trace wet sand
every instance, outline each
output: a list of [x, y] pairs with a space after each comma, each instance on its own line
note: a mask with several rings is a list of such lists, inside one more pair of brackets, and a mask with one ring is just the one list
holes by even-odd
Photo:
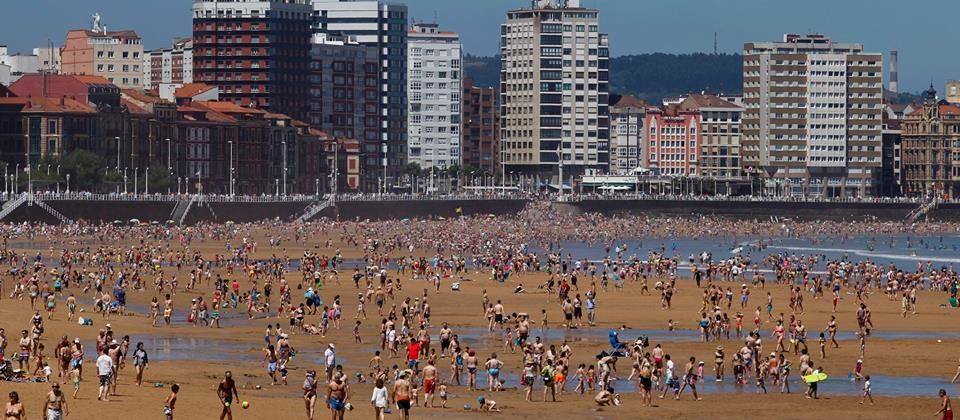
[[[718, 342], [698, 343], [686, 331], [673, 340], [664, 331], [670, 318], [680, 329], [691, 330], [699, 319], [701, 291], [689, 280], [681, 280], [671, 311], [661, 310], [659, 296], [639, 296], [639, 286], [628, 282], [625, 289], [598, 293], [598, 326], [565, 333], [558, 323], [563, 318], [556, 298], [536, 289], [544, 274], [515, 274], [505, 283], [492, 282], [487, 274], [473, 273], [458, 292], [452, 292], [445, 280], [439, 294], [430, 285], [405, 278], [396, 302], [423, 295], [425, 287], [433, 310], [431, 334], [435, 344], [439, 324], [446, 321], [476, 349], [481, 362], [494, 350], [506, 364], [507, 391], [492, 393], [471, 391], [452, 385], [447, 409], [414, 408], [412, 417], [472, 418], [487, 416], [502, 418], [541, 418], [559, 413], [584, 418], [823, 418], [901, 418], [910, 414], [930, 415], [938, 408], [936, 379], [954, 396], [960, 388], [946, 384], [956, 370], [959, 341], [955, 311], [937, 307], [946, 299], [943, 293], [920, 292], [917, 315], [901, 318], [899, 303], [875, 294], [869, 300], [877, 335], [868, 338], [864, 373], [884, 378], [932, 378], [901, 398], [879, 396], [882, 385], [874, 380], [876, 406], [859, 406], [859, 395], [824, 395], [817, 402], [803, 397], [803, 386], [795, 374], [791, 377], [792, 395], [781, 395], [768, 383], [769, 395], [757, 395], [753, 384], [744, 386], [742, 392], [704, 393], [697, 403], [685, 392], [681, 401], [655, 399], [656, 408], [641, 407], [633, 386], [617, 381], [624, 405], [597, 409], [590, 395], [563, 395], [560, 403], [524, 402], [516, 377], [521, 361], [519, 354], [503, 354], [501, 334], [485, 334], [486, 321], [481, 310], [481, 291], [486, 288], [492, 301], [502, 300], [507, 313], [528, 312], [538, 324], [540, 309], [547, 309], [551, 325], [547, 344], [560, 345], [565, 337], [571, 339], [573, 365], [593, 362], [595, 353], [608, 348], [607, 331], [625, 324], [629, 329], [621, 332], [622, 341], [636, 336], [642, 330], [663, 332], [667, 337], [649, 344], [659, 343], [678, 361], [694, 356], [706, 362], [707, 380], [712, 380], [712, 353]], [[132, 342], [145, 341], [152, 360], [142, 388], [133, 387], [132, 361], [120, 375], [119, 396], [110, 402], [97, 402], [92, 347], [88, 345], [85, 378], [78, 401], [70, 400], [71, 419], [161, 418], [161, 408], [171, 383], [182, 384], [176, 418], [195, 419], [216, 418], [220, 410], [214, 389], [225, 368], [233, 371], [240, 390], [240, 400], [252, 403], [248, 411], [235, 406], [235, 418], [270, 418], [284, 412], [283, 418], [305, 418], [300, 385], [307, 367], [323, 372], [320, 362], [326, 343], [336, 343], [338, 358], [351, 378], [366, 365], [376, 344], [353, 344], [352, 326], [357, 295], [347, 273], [341, 273], [341, 285], [326, 284], [320, 292], [326, 304], [338, 294], [344, 297], [344, 320], [340, 329], [325, 337], [291, 334], [291, 344], [300, 351], [290, 364], [290, 385], [272, 387], [262, 362], [263, 329], [269, 323], [281, 322], [286, 329], [287, 319], [234, 317], [234, 310], [225, 310], [222, 330], [185, 325], [190, 297], [212, 295], [206, 286], [198, 292], [178, 292], [174, 300], [177, 311], [173, 327], [152, 327], [145, 313], [105, 320], [94, 315], [94, 326], [86, 327], [66, 322], [63, 303], [53, 320], [45, 321], [44, 341], [49, 355], [59, 336], [79, 337], [87, 343], [107, 321], [120, 336], [131, 334]], [[843, 338], [840, 349], [828, 349], [825, 361], [819, 357], [814, 333], [825, 328], [830, 315], [830, 300], [805, 299], [806, 313], [799, 316], [808, 327], [814, 362], [834, 378], [845, 380], [858, 356], [855, 342], [850, 337], [856, 326], [854, 297], [846, 296], [837, 315]], [[31, 314], [28, 301], [10, 301], [5, 295], [0, 302], [0, 327], [6, 328], [10, 354], [20, 329], [27, 327]], [[766, 291], [774, 292], [774, 312], [785, 311], [789, 317], [787, 287], [767, 284], [766, 289], [755, 288], [744, 318], [745, 329], [751, 327], [754, 307], [765, 304]], [[0, 391], [18, 390], [31, 418], [37, 418], [42, 396], [49, 388], [48, 383], [0, 383]], [[369, 404], [371, 385], [351, 383], [351, 401], [356, 408], [347, 418], [368, 418], [374, 414]], [[315, 238], [305, 245], [289, 244], [286, 249], [261, 246], [255, 256], [265, 258], [271, 255], [297, 257], [319, 240]], [[463, 411], [464, 404], [476, 405], [476, 397], [481, 394], [497, 401], [504, 411], [498, 415]], [[376, 343], [379, 324], [375, 306], [369, 304], [361, 335], [366, 343]], [[223, 252], [223, 242], [210, 240], [192, 245], [206, 256]], [[127, 292], [131, 307], [145, 307], [154, 292]], [[762, 324], [765, 352], [773, 350], [772, 324]], [[347, 259], [362, 257], [363, 252], [338, 242], [330, 250], [339, 247]], [[737, 339], [721, 341], [730, 357], [743, 342]], [[922, 338], [897, 338], [896, 331], [930, 333]], [[441, 359], [439, 368], [443, 379], [449, 376], [449, 359]], [[629, 362], [623, 361], [616, 376], [622, 378], [629, 374]], [[79, 297], [80, 306], [90, 312], [92, 297]], [[516, 283], [522, 282], [530, 293], [512, 294]], [[316, 418], [330, 417], [320, 401]], [[286, 277], [295, 285], [300, 273], [290, 273]], [[543, 398], [539, 384], [534, 390], [535, 399]], [[318, 316], [307, 316], [307, 323], [317, 323]], [[9, 276], [5, 276], [5, 293], [9, 293]], [[403, 360], [385, 359], [387, 366]], [[185, 278], [189, 271], [185, 267], [178, 277]], [[797, 357], [789, 353], [787, 357], [797, 365]], [[480, 384], [486, 385], [486, 377], [479, 375]], [[733, 382], [729, 366], [726, 381]], [[259, 244], [266, 244], [266, 237], [258, 237]], [[294, 302], [301, 300], [294, 289]]]

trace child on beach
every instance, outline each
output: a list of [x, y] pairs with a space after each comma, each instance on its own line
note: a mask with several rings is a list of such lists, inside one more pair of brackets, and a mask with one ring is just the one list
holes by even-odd
[[859, 404], [863, 404], [866, 399], [869, 399], [870, 405], [874, 405], [874, 401], [872, 397], [872, 393], [871, 380], [869, 375], [864, 377], [865, 381], [863, 391], [863, 395], [859, 403]]

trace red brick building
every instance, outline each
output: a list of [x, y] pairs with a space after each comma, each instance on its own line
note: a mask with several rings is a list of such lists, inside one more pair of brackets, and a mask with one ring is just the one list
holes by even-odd
[[245, 107], [253, 106], [270, 112], [286, 114], [298, 119], [307, 120], [308, 99], [307, 80], [311, 38], [312, 6], [305, 0], [288, 0], [283, 2], [268, 0], [255, 0], [240, 2], [229, 0], [196, 0], [193, 7], [193, 43], [194, 81], [220, 87], [221, 100]]
[[491, 174], [498, 173], [497, 166], [499, 159], [497, 154], [498, 148], [498, 110], [496, 106], [496, 88], [486, 88], [474, 86], [472, 79], [468, 77], [463, 80], [462, 105], [462, 162], [464, 167], [471, 166], [480, 170], [484, 170]]

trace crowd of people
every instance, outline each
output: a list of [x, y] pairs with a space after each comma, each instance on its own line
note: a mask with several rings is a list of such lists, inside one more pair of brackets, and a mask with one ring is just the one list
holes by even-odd
[[[919, 261], [915, 266], [771, 252], [767, 245], [777, 238], [807, 238], [817, 241], [908, 235], [927, 247], [960, 230], [960, 223], [905, 224], [870, 220], [852, 222], [757, 220], [732, 220], [708, 217], [670, 218], [559, 214], [543, 203], [532, 203], [524, 212], [508, 217], [465, 217], [451, 220], [321, 221], [305, 224], [209, 224], [187, 227], [147, 224], [0, 225], [7, 274], [0, 280], [0, 297], [24, 302], [32, 313], [7, 359], [7, 333], [0, 328], [0, 362], [9, 367], [9, 379], [35, 379], [51, 384], [44, 408], [47, 419], [59, 419], [69, 414], [68, 399], [59, 386], [73, 386], [73, 399], [80, 395], [85, 361], [95, 361], [99, 401], [116, 395], [121, 375], [133, 364], [132, 383], [140, 387], [150, 361], [144, 344], [112, 330], [109, 320], [126, 316], [147, 316], [154, 328], [231, 328], [268, 319], [261, 359], [271, 386], [287, 387], [293, 356], [312, 349], [294, 347], [294, 335], [315, 335], [328, 341], [323, 350], [325, 380], [312, 368], [306, 369], [302, 388], [307, 417], [315, 419], [318, 395], [336, 420], [353, 409], [351, 385], [372, 384], [371, 405], [379, 419], [394, 409], [406, 420], [414, 407], [445, 407], [453, 389], [476, 395], [476, 410], [497, 412], [505, 408], [490, 397], [516, 387], [527, 401], [559, 401], [567, 394], [592, 394], [597, 406], [620, 406], [627, 391], [638, 390], [640, 405], [651, 406], [655, 398], [701, 398], [708, 379], [754, 388], [757, 393], [799, 391], [816, 400], [827, 374], [821, 363], [840, 344], [836, 337], [842, 323], [855, 333], [860, 352], [850, 377], [862, 385], [861, 403], [874, 404], [869, 366], [865, 364], [867, 338], [877, 329], [870, 310], [879, 295], [900, 306], [902, 318], [916, 315], [918, 291], [934, 291], [955, 307], [960, 276], [951, 266]], [[668, 330], [675, 330], [674, 296], [679, 293], [703, 295], [695, 320], [700, 340], [714, 348], [712, 361], [670, 352], [675, 343], [653, 342], [642, 336], [624, 343], [619, 337], [628, 327], [608, 327], [610, 347], [595, 353], [567, 340], [550, 343], [539, 335], [551, 329], [596, 329], [616, 322], [617, 314], [600, 311], [606, 295], [621, 294], [658, 299]], [[470, 345], [453, 324], [436, 317], [434, 299], [461, 299], [454, 293], [469, 284], [483, 288], [479, 310], [463, 309], [489, 340]], [[661, 243], [682, 238], [724, 241], [751, 240], [734, 255], [719, 257], [708, 252], [684, 257]], [[82, 338], [44, 336], [44, 324], [54, 318], [86, 325], [93, 319], [105, 323], [86, 350]], [[377, 346], [366, 366], [344, 366], [337, 357], [337, 345], [368, 342]], [[233, 418], [232, 404], [240, 398], [230, 370], [217, 387], [220, 419]], [[503, 296], [536, 292], [546, 297], [540, 306], [507, 308]], [[812, 305], [828, 305], [834, 315], [826, 325], [809, 326], [802, 319]], [[574, 255], [562, 245], [573, 240], [604, 251], [602, 260]], [[17, 392], [11, 392], [5, 418], [23, 420], [26, 412]], [[164, 400], [164, 415], [172, 420], [181, 386], [174, 383]], [[148, 306], [130, 306], [128, 292], [152, 294]], [[629, 249], [618, 241], [649, 238], [650, 250]], [[184, 314], [177, 311], [178, 294], [193, 296]], [[770, 290], [787, 290], [788, 304], [777, 302]], [[953, 415], [945, 390], [939, 415]], [[2, 321], [13, 332], [16, 318]], [[224, 312], [242, 315], [225, 320]]]

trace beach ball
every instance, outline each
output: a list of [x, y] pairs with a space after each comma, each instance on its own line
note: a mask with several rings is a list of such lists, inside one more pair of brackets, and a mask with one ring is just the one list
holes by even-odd
[[248, 409], [250, 405], [251, 404], [247, 401], [243, 401], [242, 404], [243, 409]]

